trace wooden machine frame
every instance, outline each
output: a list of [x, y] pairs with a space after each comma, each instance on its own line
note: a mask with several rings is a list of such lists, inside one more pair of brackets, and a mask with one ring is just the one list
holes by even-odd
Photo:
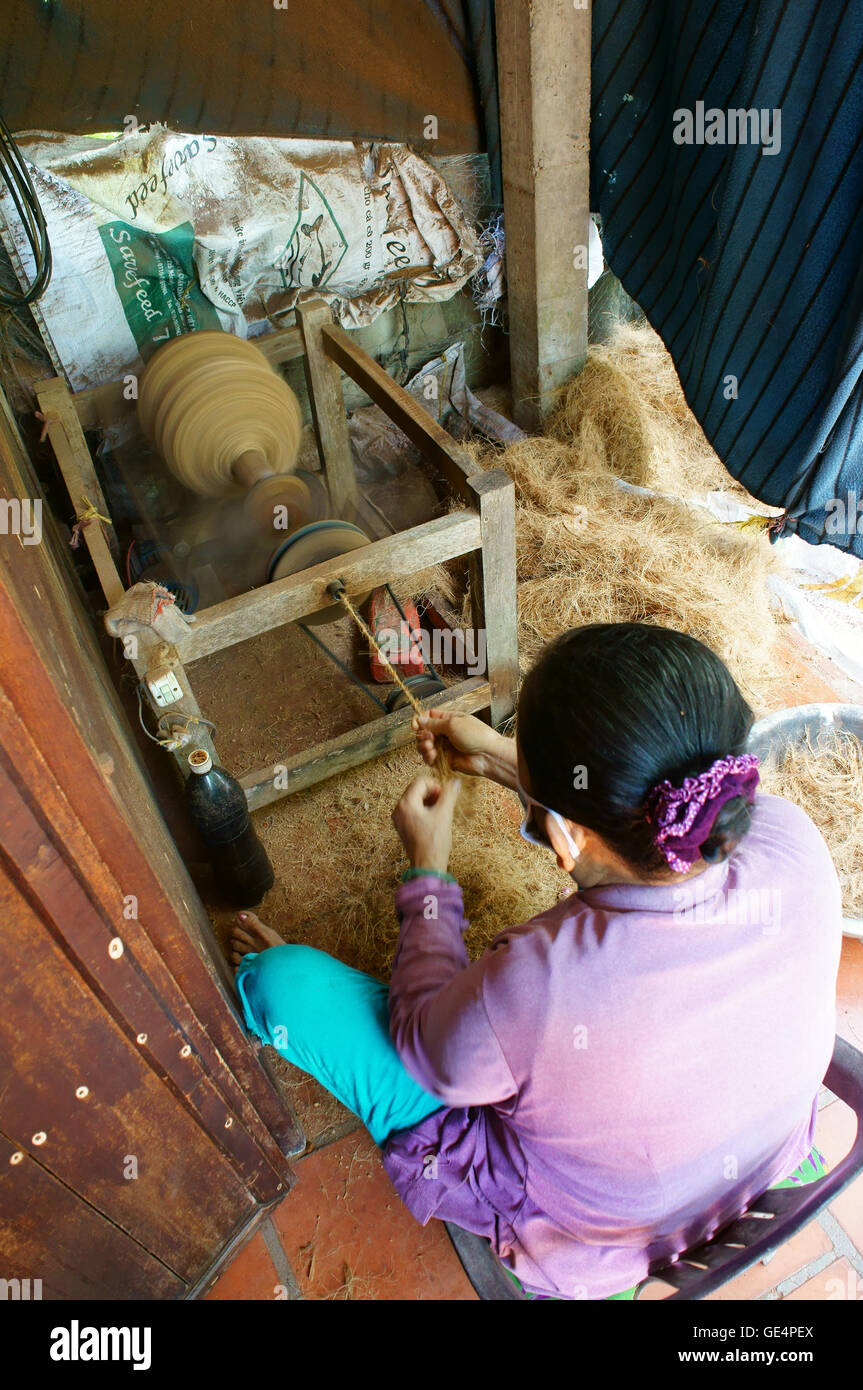
[[[296, 620], [334, 602], [326, 585], [342, 579], [349, 595], [409, 576], [431, 565], [469, 555], [472, 622], [486, 633], [487, 676], [464, 679], [425, 703], [467, 713], [489, 710], [491, 723], [498, 727], [514, 713], [518, 671], [516, 627], [515, 514], [513, 481], [500, 469], [485, 471], [346, 332], [334, 324], [329, 306], [319, 299], [297, 308], [297, 325], [256, 340], [272, 365], [303, 356], [318, 451], [336, 517], [353, 511], [373, 539], [369, 546], [211, 606], [196, 614], [191, 632], [176, 646], [158, 654], [172, 666], [184, 695], [168, 712], [180, 716], [201, 714], [184, 665]], [[350, 448], [341, 378], [342, 370], [377, 404], [444, 476], [462, 508], [392, 535], [358, 489]], [[91, 503], [106, 516], [107, 509], [84, 432], [114, 419], [126, 396], [123, 379], [73, 395], [60, 377], [37, 386], [40, 410], [76, 515], [85, 520]], [[412, 740], [411, 708], [388, 714], [241, 778], [250, 808], [258, 808]], [[102, 526], [92, 520], [82, 531], [109, 608], [126, 590]], [[162, 641], [157, 634], [141, 634], [133, 665], [141, 681]], [[197, 742], [215, 752], [204, 725]], [[173, 756], [184, 766], [186, 749]]]

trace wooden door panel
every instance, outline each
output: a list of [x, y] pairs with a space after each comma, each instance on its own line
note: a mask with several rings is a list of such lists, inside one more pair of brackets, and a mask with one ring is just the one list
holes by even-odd
[[[213, 952], [213, 932], [152, 795], [56, 528], [45, 506], [41, 545], [26, 546], [0, 532], [0, 1034], [0, 1278], [42, 1278], [45, 1298], [172, 1298], [197, 1286], [229, 1244], [287, 1192], [294, 1178], [287, 1156], [302, 1151], [303, 1138], [294, 1117], [273, 1088], [240, 1021], [227, 965]], [[40, 492], [5, 399], [0, 391], [0, 497], [38, 497]], [[138, 1157], [137, 1178], [123, 1176], [126, 1155]], [[123, 913], [131, 896], [137, 901], [137, 916]]]
[[21, 1162], [12, 1164], [12, 1155], [22, 1150], [0, 1131], [0, 1228], [2, 1232], [3, 1277], [42, 1280], [42, 1300], [175, 1298], [183, 1296], [187, 1285], [143, 1248], [61, 1184], [27, 1153]]
[[[40, 915], [68, 956], [73, 953], [76, 968], [130, 1037], [146, 1036], [139, 1050], [184, 1098], [191, 1113], [197, 1117], [246, 1176], [254, 1193], [266, 1202], [281, 1174], [267, 1163], [248, 1128], [250, 1105], [230, 1106], [214, 1085], [201, 1052], [205, 1033], [138, 922], [121, 917], [122, 894], [115, 888], [116, 922], [105, 922], [91, 899], [92, 883], [83, 886], [59, 852], [59, 845], [66, 847], [75, 830], [70, 811], [64, 822], [46, 829], [38, 818], [44, 809], [27, 806], [0, 754], [0, 845], [25, 886], [40, 903]], [[115, 958], [110, 953], [111, 940], [122, 942], [123, 954]], [[4, 699], [0, 691], [0, 732], [4, 727]], [[47, 767], [39, 785], [44, 790], [49, 779]], [[24, 732], [16, 744], [19, 763]], [[156, 981], [169, 997], [155, 993]], [[49, 833], [58, 837], [58, 845], [49, 838]]]
[[[0, 1054], [4, 1059], [4, 1083], [0, 1097], [0, 1129], [52, 1174], [182, 1277], [192, 1281], [206, 1265], [213, 1248], [251, 1212], [254, 1204], [236, 1173], [73, 972], [21, 894], [0, 875], [0, 922], [15, 923], [15, 941], [5, 941], [6, 964], [0, 975]], [[129, 1156], [135, 1159], [138, 1177], [123, 1176]], [[75, 1091], [84, 1085], [88, 1096], [78, 1099]], [[47, 1135], [41, 1145], [32, 1136]]]
[[[16, 784], [58, 829], [54, 839], [59, 851], [79, 868], [90, 895], [107, 917], [119, 918], [126, 894], [136, 895], [142, 918], [125, 926], [146, 938], [139, 946], [146, 976], [163, 981], [166, 966], [177, 988], [173, 995], [160, 983], [165, 1009], [195, 1032], [194, 1051], [208, 1062], [218, 1088], [278, 1174], [269, 1191], [270, 1198], [292, 1179], [285, 1156], [301, 1152], [305, 1144], [292, 1113], [279, 1101], [263, 1073], [227, 992], [228, 968], [214, 964], [215, 941], [205, 913], [143, 778], [133, 749], [124, 743], [112, 709], [106, 702], [93, 635], [80, 627], [84, 619], [41, 554], [47, 543], [40, 547], [17, 548], [14, 571], [3, 566], [11, 552], [0, 544], [0, 745], [10, 751], [7, 766]], [[63, 655], [58, 675], [68, 698], [64, 701], [45, 679], [44, 663], [52, 653]], [[0, 493], [3, 489], [2, 412], [0, 398]], [[8, 493], [25, 494], [26, 484], [20, 476]], [[14, 602], [3, 589], [14, 582]], [[44, 645], [50, 612], [51, 643]]]

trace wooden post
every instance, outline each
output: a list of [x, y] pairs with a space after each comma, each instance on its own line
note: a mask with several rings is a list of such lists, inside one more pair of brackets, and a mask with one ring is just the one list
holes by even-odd
[[[62, 379], [56, 378], [39, 384], [37, 393], [47, 433], [55, 452], [77, 519], [85, 514], [85, 498], [103, 515], [108, 516], [107, 507], [87, 443], [68, 388]], [[116, 545], [113, 535], [107, 539], [101, 522], [94, 519], [84, 528], [83, 535], [108, 604], [116, 603], [126, 590], [119, 574], [111, 552]]]
[[587, 352], [587, 257], [589, 210], [589, 149], [591, 26], [590, 0], [531, 0], [498, 0], [495, 11], [497, 33], [512, 388], [515, 419], [526, 430], [535, 430], [552, 407], [557, 388], [583, 368]]
[[515, 514], [514, 485], [512, 479], [499, 468], [469, 480], [480, 515], [482, 549], [473, 554], [470, 561], [472, 622], [475, 630], [484, 630], [487, 645], [491, 724], [497, 728], [514, 714], [518, 680]]
[[304, 340], [306, 372], [313, 422], [335, 516], [342, 516], [356, 509], [359, 498], [351, 451], [339, 368], [326, 354], [322, 339], [322, 330], [333, 323], [330, 307], [323, 301], [313, 301], [297, 307], [296, 313]]

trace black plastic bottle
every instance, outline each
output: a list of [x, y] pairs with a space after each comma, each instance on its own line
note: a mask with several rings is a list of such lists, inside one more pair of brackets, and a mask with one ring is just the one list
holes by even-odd
[[274, 873], [266, 852], [251, 824], [246, 797], [238, 781], [222, 768], [214, 765], [208, 751], [196, 748], [189, 755], [190, 775], [186, 783], [186, 800], [191, 817], [206, 844], [218, 885], [227, 901], [238, 907], [257, 906], [274, 882]]

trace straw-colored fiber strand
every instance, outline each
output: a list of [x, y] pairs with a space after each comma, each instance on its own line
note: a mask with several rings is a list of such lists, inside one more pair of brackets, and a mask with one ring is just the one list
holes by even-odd
[[[401, 689], [414, 712], [421, 715], [425, 712], [422, 704], [415, 696], [397, 670], [382, 651], [370, 629], [344, 590], [339, 595], [341, 601], [366, 639], [371, 654], [376, 656], [396, 684]], [[453, 773], [445, 740], [437, 736], [435, 743], [437, 756], [432, 767], [442, 782], [448, 779]]]

